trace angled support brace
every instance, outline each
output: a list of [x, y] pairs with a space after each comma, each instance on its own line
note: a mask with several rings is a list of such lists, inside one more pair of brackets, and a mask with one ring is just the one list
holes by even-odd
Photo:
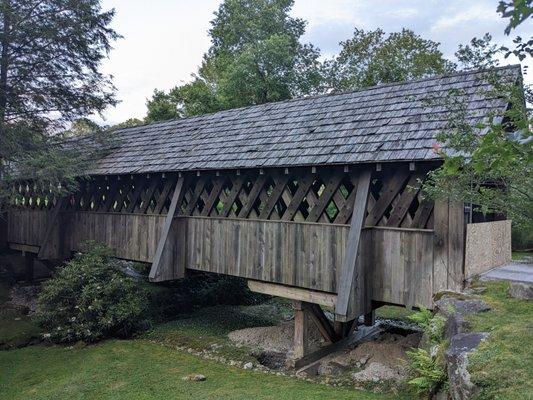
[[58, 258], [60, 255], [60, 249], [59, 251], [60, 243], [58, 243], [60, 238], [56, 238], [57, 240], [55, 244], [56, 246], [56, 250], [54, 253], [54, 242], [52, 237], [52, 233], [55, 227], [58, 222], [60, 212], [65, 202], [66, 198], [64, 197], [60, 197], [51, 212], [51, 214], [47, 224], [44, 236], [42, 239], [37, 257], [39, 259], [49, 259]]
[[337, 302], [335, 312], [340, 319], [347, 321], [352, 319], [358, 315], [363, 314], [365, 294], [364, 281], [365, 277], [361, 262], [357, 262], [360, 241], [367, 205], [371, 175], [371, 170], [366, 170], [360, 173], [357, 185], [357, 189], [351, 222], [346, 251], [339, 282]]
[[[158, 281], [164, 252], [174, 216], [176, 211], [177, 206], [182, 200], [184, 193], [184, 177], [179, 177], [173, 194], [171, 202], [164, 224], [151, 268], [149, 275], [149, 279], [152, 281]], [[183, 276], [184, 271], [178, 274]]]

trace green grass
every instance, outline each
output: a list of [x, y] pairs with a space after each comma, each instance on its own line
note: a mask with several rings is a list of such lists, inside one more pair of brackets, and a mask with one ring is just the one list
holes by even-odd
[[240, 361], [257, 361], [250, 357], [250, 349], [244, 347], [238, 348], [232, 345], [227, 336], [230, 331], [259, 326], [273, 325], [279, 322], [279, 315], [273, 311], [284, 306], [272, 301], [266, 304], [255, 306], [217, 306], [205, 308], [190, 314], [187, 314], [169, 322], [155, 326], [152, 330], [141, 335], [140, 337], [168, 345], [191, 348], [200, 351], [208, 349], [213, 345], [217, 346], [216, 352], [219, 356], [223, 356]]
[[[396, 397], [342, 388], [334, 388], [284, 377], [239, 369], [209, 361], [142, 340], [132, 340], [126, 341], [110, 340], [97, 345], [70, 349], [58, 346], [32, 346], [21, 349], [0, 352], [0, 398], [13, 400], [24, 399], [42, 400], [47, 399], [88, 399], [92, 400], [113, 399], [233, 399], [278, 399], [324, 399], [391, 399]], [[204, 374], [208, 379], [203, 382], [184, 381], [180, 378], [189, 374]]]
[[533, 252], [529, 251], [513, 251], [512, 254], [512, 259], [517, 261], [522, 260], [526, 258], [533, 259]]
[[487, 289], [481, 297], [493, 307], [492, 311], [477, 314], [470, 319], [473, 331], [490, 333], [489, 339], [479, 347], [477, 351], [470, 357], [470, 371], [474, 382], [478, 383], [482, 389], [476, 399], [533, 399], [533, 354], [531, 346], [533, 345], [533, 302], [509, 298], [507, 294], [508, 282], [481, 282]]
[[397, 306], [382, 306], [376, 310], [376, 316], [385, 319], [392, 319], [411, 322], [408, 317], [414, 313], [415, 311], [409, 309], [405, 307]]

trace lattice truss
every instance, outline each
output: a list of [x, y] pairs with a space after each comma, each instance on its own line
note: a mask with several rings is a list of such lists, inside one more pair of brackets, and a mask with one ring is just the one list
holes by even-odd
[[[184, 188], [177, 210], [177, 215], [310, 222], [349, 224], [352, 213], [359, 176], [356, 169], [330, 168], [300, 168], [290, 169], [213, 172], [197, 174], [191, 173], [184, 176]], [[178, 177], [176, 173], [98, 177], [80, 182], [79, 191], [68, 199], [66, 209], [76, 211], [158, 214], [167, 214]], [[433, 203], [423, 199], [420, 189], [420, 183], [426, 172], [410, 172], [405, 169], [393, 171], [374, 172], [368, 198], [366, 226], [381, 226], [427, 228], [432, 226]], [[18, 206], [38, 208], [50, 208], [56, 203], [56, 199], [40, 192], [20, 187]]]
[[56, 205], [59, 198], [58, 193], [60, 193], [61, 187], [41, 186], [31, 182], [20, 182], [12, 186], [10, 196], [10, 202], [13, 207], [26, 208], [37, 210], [47, 210], [52, 208]]

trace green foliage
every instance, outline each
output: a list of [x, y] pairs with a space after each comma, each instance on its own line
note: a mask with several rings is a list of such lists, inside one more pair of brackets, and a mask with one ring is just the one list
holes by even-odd
[[496, 67], [500, 64], [497, 58], [503, 52], [502, 48], [492, 42], [492, 37], [488, 32], [481, 38], [474, 37], [467, 46], [460, 44], [458, 50], [455, 54], [461, 69], [465, 70], [484, 69]]
[[429, 393], [433, 393], [444, 385], [447, 380], [447, 376], [445, 366], [442, 356], [433, 356], [425, 349], [419, 348], [408, 351], [407, 354], [411, 362], [411, 368], [416, 377], [408, 381], [409, 385], [414, 388], [419, 395], [426, 395]]
[[120, 270], [109, 249], [103, 246], [90, 244], [88, 251], [78, 256], [58, 269], [54, 277], [45, 283], [38, 299], [39, 307], [36, 319], [45, 332], [44, 336], [54, 342], [73, 342], [78, 341], [95, 342], [104, 338], [114, 336], [125, 337], [131, 335], [134, 331], [147, 325], [148, 298], [146, 293], [134, 279], [126, 277]]
[[156, 320], [164, 320], [177, 315], [190, 312], [197, 308], [218, 305], [230, 305], [257, 304], [266, 300], [266, 296], [254, 293], [249, 290], [244, 279], [235, 277], [199, 272], [189, 271], [184, 279], [165, 285], [156, 285], [148, 283], [143, 284], [148, 294], [151, 319]]
[[153, 96], [147, 103], [148, 111], [146, 119], [149, 122], [207, 113], [227, 109], [288, 99], [297, 96], [315, 93], [320, 90], [322, 82], [322, 74], [318, 50], [311, 45], [299, 43], [305, 31], [305, 22], [288, 14], [293, 6], [294, 0], [226, 0], [220, 6], [211, 25], [210, 34], [212, 45], [205, 55], [198, 73], [194, 75], [191, 83], [176, 87], [167, 93], [156, 90]]
[[417, 393], [425, 395], [435, 392], [443, 387], [447, 380], [446, 365], [444, 357], [444, 351], [448, 343], [444, 342], [445, 319], [442, 315], [436, 314], [421, 305], [420, 310], [408, 316], [410, 320], [420, 325], [423, 329], [428, 341], [429, 350], [425, 348], [418, 348], [408, 351], [407, 354], [411, 362], [410, 367], [411, 371], [414, 376], [408, 383]]
[[505, 34], [509, 35], [512, 30], [525, 21], [533, 14], [532, 0], [519, 0], [503, 1], [499, 1], [497, 10], [503, 18], [508, 18], [509, 20], [508, 25], [505, 30]]
[[82, 174], [99, 154], [92, 146], [78, 146], [64, 151], [60, 145], [61, 136], [56, 135], [68, 122], [78, 120], [74, 125], [74, 132], [88, 130], [86, 125], [92, 125], [88, 119], [79, 119], [94, 112], [102, 112], [107, 106], [116, 104], [115, 91], [110, 77], [98, 71], [102, 61], [108, 55], [112, 42], [120, 37], [110, 26], [115, 11], [102, 11], [99, 0], [80, 0], [76, 1], [50, 0], [5, 0], [0, 3], [0, 116], [0, 211], [10, 200], [10, 180], [23, 177], [38, 187], [51, 188], [51, 196], [67, 190], [73, 186], [73, 176]]
[[408, 316], [408, 319], [420, 325], [423, 329], [425, 333], [428, 337], [431, 343], [440, 343], [443, 339], [445, 323], [445, 319], [440, 315], [434, 314], [433, 312], [422, 306], [420, 306], [420, 310]]
[[529, 250], [533, 249], [533, 230], [527, 228], [523, 226], [517, 226], [513, 225], [512, 230], [512, 246], [513, 250]]
[[492, 114], [486, 119], [473, 125], [465, 94], [456, 90], [449, 91], [448, 95], [437, 99], [428, 99], [429, 103], [443, 107], [448, 113], [447, 123], [437, 136], [437, 140], [443, 147], [436, 146], [435, 150], [444, 160], [443, 166], [430, 173], [423, 187], [426, 194], [433, 198], [449, 199], [474, 204], [477, 210], [485, 214], [492, 213], [506, 214], [517, 225], [530, 230], [533, 222], [533, 144], [531, 126], [532, 121], [525, 105], [527, 100], [531, 100], [531, 92], [526, 88], [525, 99], [521, 84], [489, 71], [481, 78], [490, 83], [492, 89], [481, 91], [477, 94], [489, 98], [498, 97], [505, 100], [511, 107]]
[[116, 103], [110, 77], [99, 72], [100, 65], [111, 49], [111, 42], [120, 37], [110, 26], [115, 11], [102, 11], [99, 0], [79, 0], [66, 2], [62, 0], [5, 0], [0, 3], [0, 53], [8, 55], [0, 61], [0, 123], [10, 124], [20, 121], [44, 123], [55, 121], [68, 121], [96, 112], [102, 112], [108, 105]]
[[455, 67], [452, 63], [445, 59], [439, 48], [439, 43], [422, 38], [410, 30], [404, 29], [400, 32], [391, 33], [387, 36], [383, 30], [366, 31], [356, 28], [353, 37], [341, 43], [342, 48], [340, 54], [333, 60], [328, 63], [328, 84], [336, 90], [352, 90], [379, 84], [399, 82], [453, 71]]

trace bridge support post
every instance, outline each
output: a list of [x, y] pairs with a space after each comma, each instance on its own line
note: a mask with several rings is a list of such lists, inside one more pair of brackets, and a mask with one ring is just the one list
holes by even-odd
[[295, 360], [300, 359], [308, 355], [309, 351], [308, 328], [309, 330], [308, 318], [304, 305], [302, 301], [294, 301], [293, 304], [295, 312], [294, 321], [294, 348], [293, 352]]
[[33, 281], [34, 279], [34, 263], [36, 255], [33, 253], [27, 252], [23, 252], [24, 257], [25, 273], [25, 280], [29, 282]]
[[0, 252], [7, 250], [7, 212], [4, 212], [0, 211]]

